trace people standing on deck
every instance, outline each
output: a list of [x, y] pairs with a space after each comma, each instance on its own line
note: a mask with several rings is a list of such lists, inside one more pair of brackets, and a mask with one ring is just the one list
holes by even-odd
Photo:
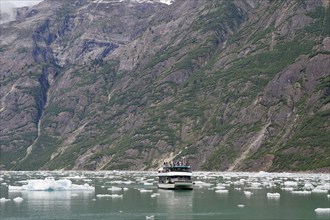
[[167, 167], [182, 166], [189, 166], [189, 163], [188, 162], [184, 160], [185, 161], [178, 160], [180, 161], [172, 161], [168, 162], [164, 161], [163, 163], [163, 167]]

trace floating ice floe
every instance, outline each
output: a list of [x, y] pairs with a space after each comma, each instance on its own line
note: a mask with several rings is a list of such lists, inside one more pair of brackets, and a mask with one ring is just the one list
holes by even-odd
[[222, 190], [226, 188], [226, 187], [222, 185], [218, 185], [214, 188], [217, 190]]
[[317, 213], [325, 213], [330, 214], [330, 208], [316, 208], [315, 211]]
[[0, 198], [0, 203], [4, 203], [10, 201], [10, 199], [2, 198]]
[[112, 186], [112, 187], [107, 189], [107, 190], [112, 191], [120, 191], [123, 189], [120, 187]]
[[202, 187], [211, 187], [213, 184], [200, 181], [195, 181], [194, 184], [195, 182], [195, 186]]
[[73, 190], [80, 191], [91, 191], [95, 190], [95, 187], [91, 186], [90, 185], [86, 183], [82, 185], [74, 184], [72, 184], [71, 180], [65, 179], [56, 180], [53, 178], [46, 177], [45, 180], [35, 179], [37, 180], [27, 180], [27, 184], [22, 186], [13, 186], [9, 185], [8, 189], [10, 190], [8, 191], [75, 191]]
[[281, 188], [283, 191], [293, 191], [295, 189], [292, 187], [285, 187]]
[[284, 186], [289, 187], [298, 187], [298, 183], [293, 181], [286, 181], [285, 183], [284, 181]]
[[304, 184], [304, 189], [308, 190], [312, 190], [314, 187], [311, 183], [307, 182]]
[[160, 193], [154, 193], [150, 196], [153, 198], [154, 198], [160, 195]]
[[216, 190], [215, 192], [217, 193], [224, 194], [228, 193], [228, 190], [222, 189], [220, 190]]
[[323, 193], [327, 194], [328, 192], [328, 190], [322, 189], [316, 189], [318, 188], [314, 189], [313, 188], [312, 193]]
[[123, 184], [129, 185], [133, 183], [133, 181], [123, 181]]
[[99, 194], [95, 196], [98, 198], [107, 198], [105, 197], [112, 198], [123, 198], [123, 195], [113, 194]]
[[244, 195], [248, 197], [252, 197], [251, 196], [253, 193], [250, 191], [244, 191]]
[[276, 199], [280, 198], [280, 194], [278, 193], [267, 193], [267, 198], [272, 198]]
[[260, 189], [261, 187], [261, 183], [255, 182], [253, 183], [251, 183], [251, 187], [249, 188], [254, 189]]
[[143, 184], [147, 186], [150, 186], [154, 184], [150, 182], [149, 182], [144, 182]]
[[152, 190], [142, 189], [138, 190], [142, 193], [150, 193], [154, 191]]
[[12, 200], [17, 203], [21, 203], [23, 200], [23, 198], [19, 197], [17, 197]]
[[295, 194], [306, 195], [310, 195], [311, 193], [311, 191], [293, 191], [290, 193]]
[[328, 193], [327, 198], [330, 198], [330, 194], [329, 195]]

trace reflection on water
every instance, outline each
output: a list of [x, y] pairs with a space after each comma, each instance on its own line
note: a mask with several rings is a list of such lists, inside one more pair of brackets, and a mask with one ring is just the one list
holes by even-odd
[[[24, 200], [20, 203], [15, 203], [15, 206], [9, 206], [7, 212], [8, 216], [10, 213], [17, 217], [19, 216], [32, 218], [43, 218], [44, 213], [47, 213], [47, 216], [55, 216], [60, 219], [65, 218], [71, 215], [73, 208], [71, 204], [79, 201], [79, 206], [83, 207], [83, 204], [89, 204], [94, 197], [94, 191], [75, 192], [77, 191], [23, 191], [21, 192], [9, 192], [8, 195], [9, 199], [13, 199], [17, 197], [22, 197]], [[17, 211], [14, 209], [20, 207]]]
[[193, 191], [188, 190], [184, 191], [161, 190], [160, 190], [158, 190], [159, 195], [157, 199], [158, 206], [159, 210], [163, 210], [164, 212], [169, 214], [169, 218], [167, 219], [192, 219], [191, 216], [193, 204]]

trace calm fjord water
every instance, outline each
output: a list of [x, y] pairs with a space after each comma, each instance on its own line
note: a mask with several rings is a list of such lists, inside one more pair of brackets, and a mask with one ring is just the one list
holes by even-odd
[[[198, 172], [194, 174], [195, 187], [193, 191], [174, 191], [157, 189], [157, 173], [153, 172], [56, 172], [9, 172], [1, 171], [0, 178], [0, 219], [111, 219], [171, 219], [175, 220], [186, 219], [194, 219], [198, 220], [207, 219], [330, 219], [330, 174], [323, 174], [257, 173], [222, 173]], [[13, 186], [31, 185], [31, 179], [38, 179], [43, 180], [47, 177], [52, 177], [56, 180], [67, 179], [77, 186], [68, 189], [49, 191], [34, 191], [41, 185], [47, 185], [47, 181], [38, 182], [39, 186], [33, 186], [28, 189]], [[95, 187], [95, 191], [89, 189], [86, 184]]]

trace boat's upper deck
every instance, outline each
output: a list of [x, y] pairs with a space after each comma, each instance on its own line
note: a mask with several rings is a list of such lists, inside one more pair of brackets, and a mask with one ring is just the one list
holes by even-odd
[[160, 172], [191, 172], [191, 167], [186, 165], [182, 165], [180, 166], [165, 166], [158, 171]]

